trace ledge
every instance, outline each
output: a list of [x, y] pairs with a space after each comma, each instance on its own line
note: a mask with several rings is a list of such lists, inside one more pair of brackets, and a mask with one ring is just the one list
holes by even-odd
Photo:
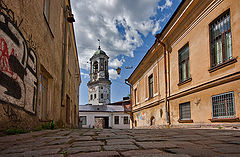
[[182, 82], [180, 82], [176, 85], [180, 86], [187, 83], [192, 81], [192, 78], [191, 77]]
[[179, 118], [178, 122], [181, 123], [193, 123], [193, 120], [192, 119], [186, 120], [180, 120]]
[[210, 72], [208, 73], [211, 73], [224, 67], [232, 64], [237, 62], [237, 57], [231, 59], [227, 61], [226, 61], [223, 63], [222, 63], [210, 68], [208, 71]]
[[218, 118], [208, 119], [212, 122], [240, 122], [239, 117], [235, 117], [237, 118]]

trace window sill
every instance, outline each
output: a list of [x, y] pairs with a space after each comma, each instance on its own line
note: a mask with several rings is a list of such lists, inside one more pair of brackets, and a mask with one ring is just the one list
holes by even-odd
[[48, 21], [43, 11], [43, 14], [44, 18], [49, 30], [52, 37], [54, 38], [54, 35], [52, 31]]
[[208, 119], [212, 122], [240, 122], [239, 117], [235, 117], [237, 118], [218, 118]]
[[178, 83], [177, 85], [180, 86], [187, 83], [192, 81], [192, 78], [191, 77], [189, 78], [184, 81]]
[[183, 120], [179, 119], [178, 122], [181, 123], [193, 123], [193, 120], [191, 119], [187, 120]]
[[222, 63], [210, 68], [208, 71], [210, 72], [208, 73], [211, 73], [222, 68], [237, 62], [237, 57], [231, 59], [227, 61], [226, 61], [223, 63]]

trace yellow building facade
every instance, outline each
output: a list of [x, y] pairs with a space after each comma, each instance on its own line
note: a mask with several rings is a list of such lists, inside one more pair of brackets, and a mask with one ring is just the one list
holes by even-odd
[[240, 65], [238, 56], [240, 55], [239, 48], [240, 50], [240, 27], [238, 20], [240, 17], [240, 1], [236, 0], [209, 0], [205, 1], [197, 0], [182, 1], [167, 24], [160, 33], [156, 35], [156, 40], [127, 81], [132, 85], [133, 121], [135, 127], [142, 127], [168, 125], [206, 125], [239, 124], [240, 108]]

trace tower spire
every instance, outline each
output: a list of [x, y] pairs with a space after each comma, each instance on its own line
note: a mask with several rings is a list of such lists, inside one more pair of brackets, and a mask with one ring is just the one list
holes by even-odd
[[98, 49], [100, 50], [101, 49], [100, 46], [100, 39], [97, 39], [99, 43], [99, 45]]

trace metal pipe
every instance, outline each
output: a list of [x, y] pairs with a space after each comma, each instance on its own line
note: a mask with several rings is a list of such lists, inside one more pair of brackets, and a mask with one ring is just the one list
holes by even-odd
[[164, 60], [164, 68], [165, 84], [165, 110], [166, 114], [167, 122], [170, 126], [170, 123], [171, 125], [170, 120], [169, 105], [167, 97], [167, 81], [168, 83], [167, 78], [167, 71], [166, 58], [167, 60], [166, 55], [166, 46], [162, 41], [161, 42], [157, 36], [156, 36], [158, 43], [163, 46]]
[[66, 18], [67, 16], [67, 7], [69, 6], [66, 6], [64, 12], [64, 24], [65, 22], [64, 27], [64, 37], [63, 50], [63, 54], [62, 63], [63, 61], [62, 68], [62, 83], [61, 98], [61, 106], [64, 106], [63, 101], [65, 93], [64, 90], [65, 92], [65, 73], [66, 69], [65, 71], [66, 67], [66, 42], [67, 36], [66, 38], [67, 32], [67, 28], [66, 30], [67, 26]]
[[131, 105], [130, 118], [132, 122], [132, 129], [134, 127], [133, 122], [134, 124], [134, 119], [132, 109], [132, 104], [133, 106], [132, 99], [132, 85], [127, 81], [129, 80], [125, 79], [125, 84], [129, 85], [130, 87], [130, 101]]

